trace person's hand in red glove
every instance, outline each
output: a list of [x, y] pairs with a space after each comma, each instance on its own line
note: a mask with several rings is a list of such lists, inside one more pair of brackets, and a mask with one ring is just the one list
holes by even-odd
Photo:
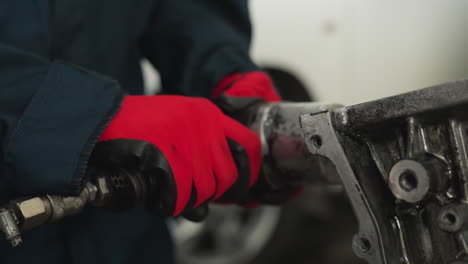
[[214, 102], [228, 115], [245, 125], [248, 125], [249, 114], [255, 111], [253, 108], [263, 102], [280, 102], [281, 98], [276, 91], [270, 77], [264, 72], [258, 71], [240, 74], [233, 74], [226, 77], [218, 84], [211, 97]]
[[212, 99], [216, 99], [223, 94], [231, 97], [254, 98], [260, 99], [266, 102], [277, 102], [281, 101], [281, 98], [276, 91], [273, 84], [271, 78], [267, 74], [263, 72], [258, 71], [254, 72], [239, 74], [241, 73], [230, 75], [223, 79], [218, 85], [214, 91], [212, 95]]
[[[279, 102], [283, 100], [276, 91], [273, 83], [269, 76], [263, 72], [258, 71], [246, 73], [229, 75], [220, 82], [212, 94], [212, 99], [225, 113], [247, 126], [249, 125], [250, 119], [254, 115], [260, 104], [265, 103]], [[286, 186], [279, 189], [270, 185], [261, 172], [255, 183], [249, 191], [247, 202], [249, 206], [259, 205], [260, 203], [279, 204], [284, 202], [299, 194], [302, 188]], [[261, 167], [261, 163], [257, 166]]]
[[245, 199], [248, 189], [255, 182], [259, 172], [261, 160], [261, 149], [260, 142], [256, 135], [243, 125], [227, 116], [215, 105], [206, 99], [177, 96], [161, 96], [126, 96], [120, 110], [102, 134], [92, 156], [100, 162], [90, 159], [90, 164], [95, 164], [102, 170], [122, 167], [139, 170], [149, 177], [156, 177], [160, 192], [152, 201], [148, 201], [150, 207], [163, 215], [178, 215], [209, 201], [221, 198], [226, 201], [241, 202]]

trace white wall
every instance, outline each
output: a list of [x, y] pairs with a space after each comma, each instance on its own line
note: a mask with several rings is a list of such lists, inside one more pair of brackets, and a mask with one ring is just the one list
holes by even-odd
[[313, 91], [320, 100], [333, 101], [348, 104], [365, 101], [456, 79], [468, 78], [468, 0], [415, 0], [409, 1], [393, 0], [251, 0], [251, 9], [255, 31], [253, 46], [253, 57], [262, 64], [283, 66], [295, 72], [309, 84], [313, 85]]

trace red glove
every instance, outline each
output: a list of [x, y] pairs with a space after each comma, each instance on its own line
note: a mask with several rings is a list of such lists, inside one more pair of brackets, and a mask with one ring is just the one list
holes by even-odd
[[212, 99], [216, 99], [223, 93], [228, 96], [233, 97], [238, 97], [257, 98], [262, 100], [266, 102], [277, 102], [282, 100], [274, 88], [274, 86], [269, 76], [262, 72], [249, 72], [251, 73], [238, 74], [234, 74], [227, 77], [222, 80], [218, 85], [214, 91], [212, 95]]
[[[161, 194], [149, 203], [161, 203], [155, 207], [165, 215], [178, 215], [207, 201], [215, 200], [221, 197], [234, 202], [242, 200], [249, 187], [255, 182], [260, 169], [261, 151], [260, 141], [255, 134], [241, 124], [225, 115], [216, 106], [206, 99], [177, 96], [164, 96], [127, 96], [124, 100], [120, 110], [110, 123], [101, 136], [95, 150], [116, 166], [125, 166], [129, 164], [142, 170], [154, 172], [150, 177], [159, 177]], [[236, 191], [224, 198], [223, 194], [232, 187], [236, 187]], [[137, 156], [140, 164], [133, 162], [126, 162]], [[106, 149], [103, 154], [99, 149]]]

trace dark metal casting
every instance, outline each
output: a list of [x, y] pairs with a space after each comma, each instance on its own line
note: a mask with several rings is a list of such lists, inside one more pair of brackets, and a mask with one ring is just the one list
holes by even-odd
[[[405, 94], [353, 106], [334, 109], [323, 113], [304, 115], [300, 118], [305, 138], [309, 138], [308, 145], [309, 151], [322, 159], [326, 159], [340, 177], [359, 221], [359, 231], [352, 243], [356, 254], [372, 264], [414, 264], [425, 263], [429, 264], [464, 263], [468, 253], [468, 225], [464, 225], [468, 218], [468, 161], [467, 157], [468, 121], [468, 81], [459, 81], [436, 86]], [[321, 147], [316, 145], [314, 138], [321, 138]]]

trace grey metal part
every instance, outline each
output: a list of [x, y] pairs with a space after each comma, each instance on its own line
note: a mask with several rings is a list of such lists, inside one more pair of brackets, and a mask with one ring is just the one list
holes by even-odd
[[454, 149], [457, 157], [460, 168], [460, 175], [463, 180], [462, 191], [463, 191], [462, 196], [463, 194], [462, 202], [468, 203], [468, 137], [467, 133], [468, 129], [467, 123], [456, 121], [458, 120], [450, 120], [450, 124], [451, 132], [454, 136], [454, 145], [456, 146]]
[[461, 81], [456, 81], [434, 86], [400, 95], [360, 104], [347, 107], [338, 112], [341, 120], [336, 123], [337, 127], [343, 127], [347, 126], [354, 129], [384, 122], [428, 113], [435, 110], [454, 109], [465, 106], [468, 99], [468, 79]]
[[51, 208], [51, 212], [50, 221], [52, 222], [56, 222], [60, 220], [64, 217], [69, 215], [73, 215], [79, 213], [90, 200], [89, 197], [89, 192], [87, 188], [84, 188], [80, 195], [75, 197], [73, 196], [66, 197], [46, 195], [48, 204]]
[[6, 240], [9, 241], [12, 246], [15, 247], [21, 244], [22, 240], [21, 237], [21, 233], [17, 225], [17, 222], [15, 218], [13, 213], [10, 210], [6, 209], [0, 209], [0, 231], [2, 231], [4, 235]]
[[[467, 255], [468, 229], [464, 224], [468, 209], [463, 205], [467, 202], [468, 192], [467, 125], [468, 115], [468, 81], [459, 81], [436, 86], [413, 92], [358, 105], [334, 109], [324, 113], [302, 115], [301, 122], [309, 151], [316, 156], [310, 159], [327, 159], [331, 162], [322, 164], [335, 168], [341, 179], [359, 222], [359, 231], [353, 242], [353, 251], [369, 263], [376, 264], [416, 263], [439, 264], [463, 262]], [[314, 143], [317, 138], [321, 138], [321, 147]], [[451, 214], [445, 212], [453, 212], [458, 222], [454, 221]], [[449, 222], [444, 227], [443, 221]]]
[[305, 181], [310, 184], [324, 183], [331, 184], [339, 184], [340, 182], [336, 175], [328, 172], [329, 166], [325, 166], [311, 155], [307, 148], [299, 120], [301, 115], [309, 113], [318, 113], [341, 107], [340, 105], [334, 104], [308, 103], [273, 103], [261, 106], [255, 118], [250, 127], [260, 138], [262, 143], [263, 161], [263, 169], [269, 181], [273, 186], [296, 185], [302, 184]]
[[[356, 235], [353, 241], [353, 247], [357, 255], [365, 259], [370, 263], [386, 263], [384, 241], [381, 240], [380, 229], [368, 199], [362, 191], [361, 185], [354, 175], [353, 169], [350, 164], [344, 151], [337, 135], [332, 125], [332, 117], [330, 112], [324, 112], [326, 113], [303, 115], [301, 119], [304, 136], [307, 140], [308, 147], [311, 153], [316, 155], [323, 156], [322, 160], [328, 159], [334, 167], [336, 171], [336, 175], [340, 176], [343, 184], [355, 211], [359, 219], [359, 234]], [[314, 142], [316, 137], [321, 137], [322, 143], [320, 147]]]
[[79, 196], [54, 196], [48, 195], [40, 197], [27, 198], [11, 202], [4, 208], [0, 208], [0, 231], [13, 247], [18, 246], [21, 242], [21, 233], [25, 231], [49, 222], [55, 222], [61, 220], [63, 217], [79, 213], [85, 207], [88, 202], [92, 202], [96, 199], [98, 190], [96, 186], [90, 183], [87, 183]]

